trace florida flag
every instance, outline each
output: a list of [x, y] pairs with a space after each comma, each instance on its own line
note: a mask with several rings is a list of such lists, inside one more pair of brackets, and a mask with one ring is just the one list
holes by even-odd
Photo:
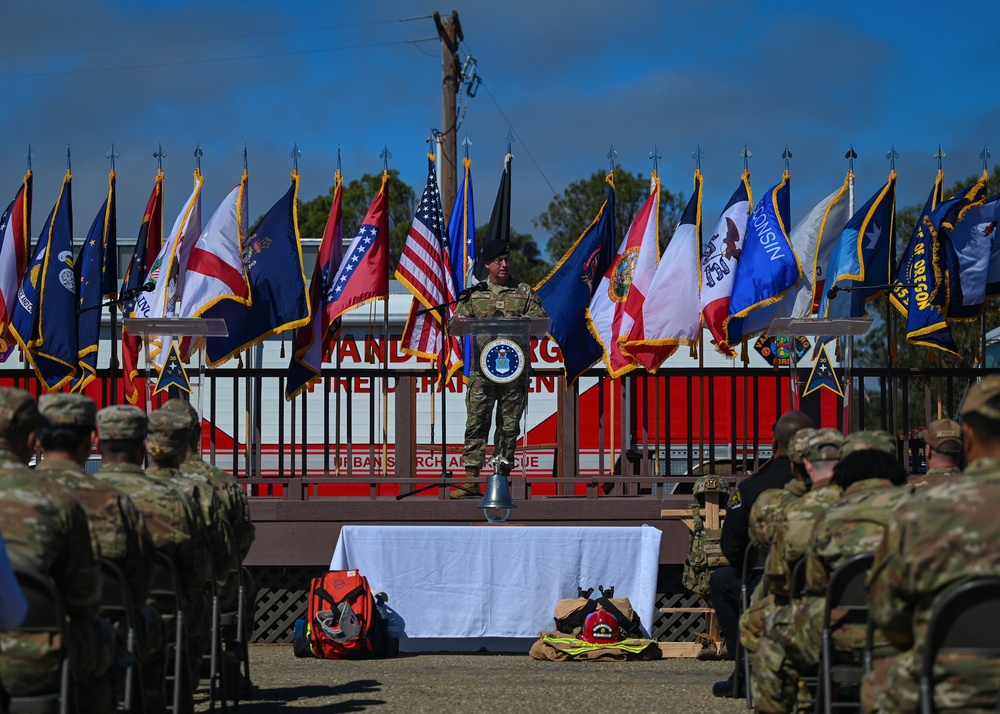
[[731, 359], [737, 355], [730, 345], [725, 324], [738, 262], [742, 252], [752, 201], [749, 171], [744, 171], [740, 184], [732, 196], [717, 223], [712, 236], [707, 245], [703, 246], [701, 256], [701, 300], [705, 324], [713, 336], [717, 350]]
[[12, 317], [17, 294], [26, 267], [30, 241], [30, 220], [32, 173], [28, 170], [14, 199], [0, 218], [0, 333], [4, 333]]
[[[620, 343], [629, 339], [636, 319], [641, 313], [644, 300], [659, 260], [658, 227], [660, 184], [658, 174], [653, 173], [653, 188], [649, 197], [637, 214], [613, 262], [604, 275], [587, 310], [588, 328], [602, 345], [604, 361], [611, 377], [617, 378], [635, 369], [637, 364], [621, 351]], [[643, 338], [637, 334], [636, 339]]]
[[702, 175], [696, 170], [694, 178], [694, 191], [680, 222], [663, 254], [647, 289], [641, 313], [637, 318], [627, 341], [621, 342], [622, 350], [649, 371], [655, 373], [656, 369], [681, 346], [697, 344], [702, 326], [700, 301], [698, 300], [700, 263]]

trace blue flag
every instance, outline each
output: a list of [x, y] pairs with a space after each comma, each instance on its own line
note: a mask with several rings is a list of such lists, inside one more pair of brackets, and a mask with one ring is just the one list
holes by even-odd
[[109, 195], [95, 217], [75, 266], [78, 310], [77, 340], [78, 354], [78, 372], [71, 385], [71, 391], [82, 392], [96, 376], [103, 298], [117, 293], [117, 267], [115, 175], [113, 171], [109, 176]]
[[76, 291], [72, 247], [73, 228], [71, 190], [71, 173], [67, 170], [59, 196], [43, 227], [34, 256], [26, 271], [19, 290], [11, 326], [11, 331], [39, 379], [46, 385], [46, 391], [57, 391], [73, 379], [77, 371], [77, 332]]
[[777, 302], [798, 283], [803, 274], [800, 263], [792, 248], [787, 229], [790, 222], [790, 176], [786, 171], [781, 182], [770, 189], [758, 203], [750, 217], [733, 284], [728, 316], [724, 324], [727, 330], [730, 344], [735, 344], [768, 327], [770, 320], [754, 313]]
[[[471, 176], [471, 160], [466, 156], [463, 160], [464, 174], [449, 222], [448, 231], [450, 246], [451, 269], [456, 295], [466, 288], [476, 262], [475, 227], [472, 177]], [[464, 337], [462, 349], [463, 361], [463, 374], [468, 378], [471, 368], [471, 361], [463, 356], [473, 354], [471, 335]]]
[[[861, 317], [866, 313], [865, 302], [881, 292], [880, 287], [889, 283], [890, 252], [895, 225], [895, 171], [891, 171], [887, 183], [866, 202], [850, 219], [838, 238], [829, 260], [826, 285], [834, 294], [834, 300], [830, 299], [829, 289], [821, 298], [818, 314], [823, 318]], [[839, 297], [836, 293], [842, 288], [852, 288]], [[824, 343], [833, 338], [822, 338]]]
[[964, 206], [957, 212], [953, 227], [944, 229], [944, 243], [949, 290], [947, 313], [948, 319], [970, 320], [979, 316], [983, 310], [988, 292], [988, 278], [992, 255], [995, 251], [998, 206], [1000, 206], [1000, 197], [995, 196], [985, 200], [981, 199]]
[[608, 185], [606, 200], [592, 223], [569, 249], [548, 276], [539, 283], [536, 290], [547, 315], [551, 318], [550, 335], [558, 342], [563, 355], [564, 371], [570, 385], [603, 356], [603, 347], [587, 327], [586, 312], [594, 293], [615, 257], [615, 190], [613, 174], [608, 174], [606, 181]]
[[283, 197], [271, 208], [251, 231], [243, 246], [243, 260], [251, 288], [252, 305], [243, 305], [234, 300], [222, 300], [203, 313], [204, 318], [224, 318], [229, 332], [228, 337], [211, 337], [206, 340], [207, 364], [215, 366], [227, 360], [242, 350], [279, 333], [307, 324], [311, 314], [303, 265], [296, 206], [299, 177], [297, 172], [292, 172], [292, 185]]

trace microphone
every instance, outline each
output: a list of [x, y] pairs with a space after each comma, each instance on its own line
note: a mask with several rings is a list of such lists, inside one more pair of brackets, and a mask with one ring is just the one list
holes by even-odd
[[828, 291], [827, 297], [831, 300], [835, 299], [837, 294], [841, 289], [839, 286], [835, 285]]
[[155, 282], [150, 281], [144, 284], [137, 289], [137, 292], [153, 292], [156, 286]]
[[488, 285], [486, 281], [482, 281], [475, 284], [464, 289], [459, 293], [458, 300], [464, 300], [469, 298], [473, 293], [488, 290]]

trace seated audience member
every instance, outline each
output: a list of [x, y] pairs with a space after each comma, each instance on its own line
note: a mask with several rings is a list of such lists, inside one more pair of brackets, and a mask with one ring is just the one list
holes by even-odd
[[27, 602], [14, 573], [2, 535], [0, 535], [0, 631], [9, 631], [15, 629], [22, 623], [27, 612]]
[[[969, 466], [960, 474], [920, 489], [896, 509], [868, 580], [871, 615], [881, 633], [901, 654], [876, 660], [874, 670], [863, 680], [862, 697], [868, 711], [893, 712], [919, 712], [919, 676], [926, 632], [932, 607], [946, 591], [974, 577], [1000, 577], [1000, 418], [1000, 376], [991, 375], [970, 386], [960, 410], [964, 454]], [[940, 655], [935, 666], [935, 708], [937, 712], [995, 711], [1000, 685], [1000, 658], [981, 658], [963, 654]]]
[[959, 423], [951, 419], [933, 421], [923, 433], [925, 444], [926, 473], [910, 479], [910, 484], [915, 488], [922, 488], [958, 474], [961, 470], [959, 463], [961, 459], [963, 447], [962, 429]]

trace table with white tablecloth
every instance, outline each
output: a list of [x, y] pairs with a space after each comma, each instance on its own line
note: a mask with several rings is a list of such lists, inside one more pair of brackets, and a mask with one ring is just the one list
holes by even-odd
[[653, 527], [495, 526], [343, 526], [331, 563], [331, 570], [357, 569], [367, 577], [373, 589], [387, 592], [391, 608], [397, 613], [401, 630], [401, 649], [411, 651], [434, 649], [518, 649], [537, 638], [540, 631], [553, 629], [553, 612], [558, 599], [576, 597], [579, 588], [615, 587], [615, 596], [627, 596], [647, 632], [653, 622], [661, 531]]

